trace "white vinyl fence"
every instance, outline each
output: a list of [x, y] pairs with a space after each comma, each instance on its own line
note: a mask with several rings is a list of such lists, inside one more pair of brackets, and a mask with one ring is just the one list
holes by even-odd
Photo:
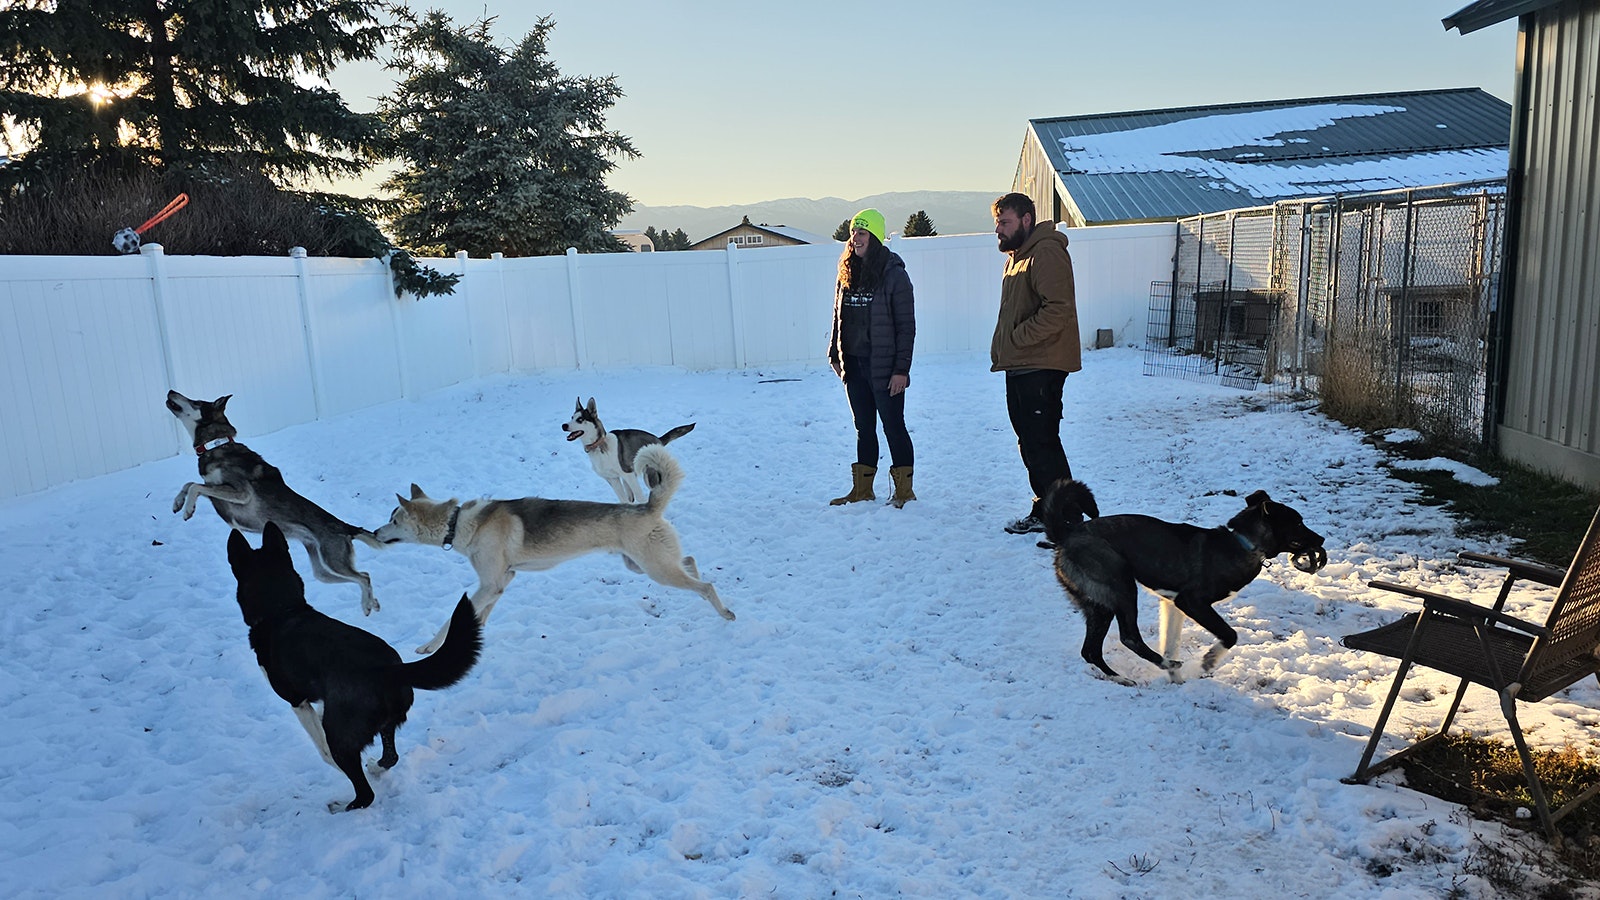
[[[824, 361], [839, 244], [711, 252], [568, 255], [563, 257], [423, 260], [425, 264], [464, 275], [452, 296], [395, 299], [386, 268], [379, 261], [323, 258], [236, 258], [167, 256], [154, 244], [129, 257], [0, 257], [0, 500], [189, 451], [185, 435], [162, 403], [169, 387], [195, 399], [248, 393], [252, 421], [239, 423], [242, 438], [399, 399], [488, 375], [545, 369], [668, 366], [699, 370]], [[992, 334], [1002, 260], [991, 234], [891, 240], [914, 281], [919, 353], [984, 350]], [[1119, 343], [1142, 342], [1150, 282], [1171, 279], [1175, 225], [1070, 229], [1084, 346], [1093, 347], [1097, 329], [1111, 329]]]

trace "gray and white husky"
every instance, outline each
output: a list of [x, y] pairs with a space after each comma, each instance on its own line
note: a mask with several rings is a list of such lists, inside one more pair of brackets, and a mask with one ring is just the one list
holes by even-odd
[[165, 405], [187, 430], [197, 457], [201, 483], [189, 482], [182, 486], [173, 503], [173, 512], [182, 511], [184, 521], [192, 517], [198, 497], [208, 497], [219, 516], [233, 528], [260, 535], [266, 522], [276, 522], [288, 538], [301, 542], [308, 553], [315, 578], [326, 583], [350, 582], [360, 585], [364, 615], [380, 609], [368, 575], [354, 568], [353, 538], [379, 549], [383, 546], [371, 532], [343, 521], [287, 486], [280, 471], [236, 439], [237, 432], [224, 413], [230, 394], [213, 401], [196, 401], [169, 389]]
[[[662, 445], [649, 445], [639, 451], [636, 460], [651, 487], [646, 503], [638, 504], [544, 499], [432, 500], [414, 483], [409, 498], [397, 495], [398, 504], [388, 523], [375, 530], [376, 538], [385, 543], [414, 543], [453, 549], [469, 558], [480, 582], [471, 599], [479, 623], [484, 623], [517, 571], [540, 571], [592, 552], [621, 552], [628, 567], [663, 585], [694, 591], [704, 597], [725, 620], [736, 616], [723, 605], [713, 585], [701, 579], [694, 558], [682, 555], [678, 534], [662, 515], [682, 481], [682, 469]], [[449, 631], [449, 623], [417, 651], [429, 654], [442, 645]]]
[[595, 399], [591, 396], [586, 407], [578, 397], [572, 418], [561, 426], [569, 441], [580, 441], [596, 473], [610, 484], [620, 503], [637, 503], [644, 497], [636, 477], [637, 454], [646, 446], [664, 445], [694, 430], [695, 423], [679, 426], [658, 437], [646, 431], [635, 429], [620, 429], [610, 432], [604, 427], [597, 413]]

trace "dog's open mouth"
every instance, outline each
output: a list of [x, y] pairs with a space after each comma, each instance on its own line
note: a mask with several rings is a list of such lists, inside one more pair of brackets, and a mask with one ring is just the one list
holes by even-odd
[[577, 439], [581, 436], [581, 432], [574, 430], [568, 432], [565, 440], [569, 442]]
[[1309, 574], [1317, 572], [1327, 564], [1328, 558], [1324, 549], [1319, 546], [1304, 549], [1291, 555], [1291, 563], [1296, 569]]

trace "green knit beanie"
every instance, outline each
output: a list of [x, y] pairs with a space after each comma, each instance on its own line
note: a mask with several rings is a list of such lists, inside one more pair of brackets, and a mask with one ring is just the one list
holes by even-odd
[[851, 231], [857, 228], [865, 230], [877, 237], [880, 243], [886, 243], [887, 235], [884, 218], [881, 212], [874, 208], [867, 208], [856, 213], [852, 218], [850, 224]]

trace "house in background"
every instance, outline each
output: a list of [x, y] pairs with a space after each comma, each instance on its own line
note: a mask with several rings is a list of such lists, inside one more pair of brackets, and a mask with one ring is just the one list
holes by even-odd
[[800, 229], [782, 225], [752, 224], [748, 216], [744, 216], [741, 223], [690, 245], [689, 250], [723, 250], [731, 243], [740, 249], [752, 249], [765, 247], [836, 243], [830, 239]]
[[1443, 19], [1443, 27], [1465, 34], [1515, 17], [1519, 20], [1507, 194], [1508, 212], [1498, 305], [1489, 342], [1487, 413], [1498, 452], [1505, 458], [1592, 488], [1600, 488], [1600, 291], [1600, 140], [1596, 140], [1600, 113], [1600, 0], [1479, 0]]
[[652, 252], [656, 250], [652, 241], [640, 230], [613, 230], [609, 232], [615, 237], [628, 245], [633, 252]]
[[1267, 205], [1279, 200], [1505, 178], [1511, 127], [1511, 106], [1480, 89], [1472, 88], [1242, 103], [1030, 120], [1011, 189], [1031, 196], [1041, 217], [1071, 226], [1171, 221], [1194, 215]]

